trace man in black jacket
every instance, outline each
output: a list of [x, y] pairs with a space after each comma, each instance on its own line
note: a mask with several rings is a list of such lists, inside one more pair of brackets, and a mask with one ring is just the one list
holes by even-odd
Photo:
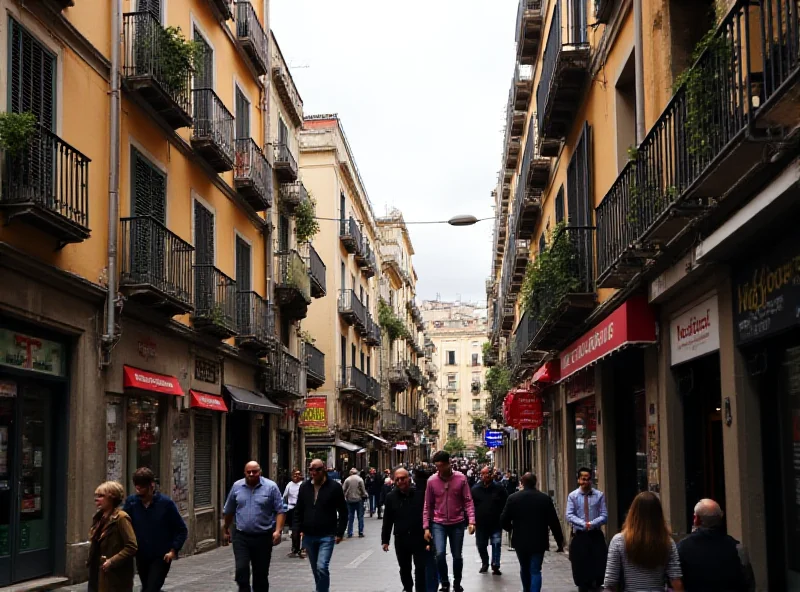
[[738, 541], [725, 533], [722, 527], [723, 511], [715, 501], [710, 499], [702, 499], [694, 507], [693, 532], [678, 544], [678, 550], [683, 576], [684, 587], [687, 592], [745, 592], [755, 589], [752, 570], [744, 567]]
[[[426, 572], [425, 541], [422, 519], [424, 503], [424, 492], [411, 487], [410, 475], [405, 468], [397, 468], [394, 477], [395, 488], [386, 496], [381, 537], [383, 551], [388, 553], [391, 534], [394, 529], [396, 555], [400, 569], [400, 575], [404, 590], [408, 592], [425, 592]], [[414, 579], [411, 572], [412, 559], [414, 566]]]
[[492, 552], [491, 559], [491, 566], [494, 575], [501, 575], [500, 564], [502, 541], [502, 531], [500, 519], [508, 497], [506, 490], [500, 485], [494, 482], [492, 469], [487, 466], [480, 470], [480, 481], [472, 487], [471, 491], [475, 509], [476, 531], [476, 543], [482, 563], [479, 573], [483, 574], [488, 572], [489, 566], [489, 556], [486, 547], [491, 543]]
[[329, 592], [330, 584], [330, 574], [329, 567], [334, 545], [341, 543], [347, 524], [348, 512], [342, 487], [339, 483], [328, 478], [323, 460], [313, 459], [309, 469], [312, 479], [303, 483], [300, 488], [297, 503], [294, 510], [294, 528], [303, 536], [302, 546], [306, 550], [316, 584], [316, 592]]
[[549, 548], [549, 540], [548, 529], [552, 532], [557, 544], [557, 552], [563, 552], [564, 538], [556, 510], [550, 497], [536, 489], [537, 479], [535, 475], [529, 472], [523, 475], [522, 480], [523, 490], [516, 492], [509, 497], [501, 517], [502, 528], [512, 533], [512, 543], [519, 560], [523, 592], [540, 592], [542, 585], [541, 570], [544, 554]]
[[374, 467], [371, 467], [365, 481], [366, 490], [369, 496], [370, 516], [372, 518], [377, 508], [379, 520], [381, 517], [381, 512], [380, 499], [383, 482], [382, 478], [376, 471]]

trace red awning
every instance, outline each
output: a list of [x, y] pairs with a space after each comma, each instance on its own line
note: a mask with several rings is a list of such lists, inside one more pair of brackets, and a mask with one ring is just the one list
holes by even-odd
[[559, 359], [549, 361], [544, 364], [536, 371], [531, 379], [532, 383], [554, 383], [558, 381], [560, 377], [560, 372]]
[[651, 344], [656, 342], [656, 324], [652, 310], [644, 296], [634, 296], [625, 302], [594, 328], [561, 352], [560, 361], [561, 381], [569, 376], [628, 345], [637, 344]]
[[224, 412], [228, 411], [227, 405], [222, 397], [198, 391], [190, 390], [191, 399], [190, 400], [190, 407], [202, 408], [217, 411]]
[[159, 374], [128, 366], [123, 366], [123, 387], [145, 390], [163, 394], [183, 396], [184, 393], [176, 377]]

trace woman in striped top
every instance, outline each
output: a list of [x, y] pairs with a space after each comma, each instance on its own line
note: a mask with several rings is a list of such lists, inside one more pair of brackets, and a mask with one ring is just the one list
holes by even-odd
[[633, 501], [620, 533], [614, 536], [609, 546], [604, 585], [605, 589], [614, 592], [618, 592], [622, 590], [634, 592], [663, 592], [668, 581], [671, 589], [677, 592], [685, 590], [681, 580], [682, 574], [677, 549], [664, 518], [662, 507], [657, 496], [650, 492], [641, 492]]

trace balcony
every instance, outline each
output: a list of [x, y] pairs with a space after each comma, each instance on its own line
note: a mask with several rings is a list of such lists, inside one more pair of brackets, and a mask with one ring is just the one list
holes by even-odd
[[527, 113], [532, 94], [533, 70], [531, 66], [523, 66], [518, 63], [515, 67], [513, 87], [514, 97], [513, 105], [515, 110]]
[[324, 353], [310, 343], [305, 343], [305, 351], [307, 362], [306, 379], [308, 388], [315, 389], [321, 387], [325, 382], [325, 357]]
[[279, 345], [272, 350], [269, 356], [271, 371], [271, 392], [282, 398], [292, 399], [296, 399], [304, 397], [307, 391], [305, 386], [301, 381], [303, 364], [299, 359], [290, 354], [285, 346]]
[[353, 290], [348, 289], [346, 290], [340, 290], [339, 295], [338, 308], [340, 316], [350, 325], [354, 326], [359, 333], [365, 332], [367, 327], [367, 313], [363, 304]]
[[510, 332], [513, 327], [515, 318], [515, 298], [508, 296], [502, 306], [501, 321], [501, 326], [502, 332], [506, 333]]
[[399, 392], [405, 390], [409, 385], [409, 378], [404, 365], [400, 364], [395, 364], [388, 369], [388, 381], [392, 392]]
[[511, 281], [512, 294], [517, 294], [521, 288], [524, 278], [529, 259], [530, 249], [529, 241], [525, 240], [514, 240], [514, 260]]
[[379, 385], [376, 393], [376, 381], [354, 366], [349, 366], [342, 369], [343, 374], [341, 377], [340, 388], [341, 394], [351, 396], [359, 397], [363, 399], [367, 402], [377, 402], [379, 395]]
[[287, 144], [279, 143], [274, 146], [274, 167], [276, 175], [281, 182], [286, 183], [295, 182], [298, 178], [298, 165]]
[[513, 339], [510, 345], [510, 364], [512, 372], [515, 377], [521, 377], [525, 369], [529, 368], [543, 359], [548, 352], [537, 350], [531, 344], [541, 328], [541, 321], [526, 310], [521, 317], [513, 336]]
[[238, 0], [234, 3], [235, 8], [236, 36], [241, 47], [247, 56], [251, 65], [259, 77], [268, 73], [268, 40], [263, 28], [250, 1]]
[[505, 168], [513, 172], [518, 166], [521, 149], [521, 141], [519, 137], [515, 137], [509, 136], [505, 144], [506, 149], [505, 156]]
[[311, 302], [311, 282], [308, 268], [305, 261], [296, 250], [276, 252], [277, 263], [276, 267], [277, 271], [275, 287], [276, 300], [282, 311], [289, 318], [294, 320], [306, 318], [308, 306]]
[[236, 318], [237, 310], [237, 299], [236, 282], [212, 265], [208, 264], [194, 265], [195, 293], [195, 304], [192, 319], [193, 326], [197, 331], [202, 332], [220, 339], [227, 339], [237, 334]]
[[274, 312], [269, 302], [253, 291], [237, 292], [237, 324], [238, 334], [236, 338], [236, 345], [240, 348], [249, 350], [260, 356], [266, 353], [273, 346], [275, 338], [275, 331]]
[[123, 14], [123, 65], [122, 70], [124, 87], [146, 104], [168, 125], [173, 129], [192, 126], [191, 108], [191, 79], [193, 66], [187, 58], [184, 64], [171, 48], [172, 42], [170, 36], [150, 10]]
[[523, 64], [535, 64], [538, 57], [543, 31], [543, 21], [542, 0], [520, 0], [518, 9], [516, 30], [517, 60]]
[[125, 218], [120, 220], [121, 235], [120, 290], [126, 298], [158, 310], [171, 317], [177, 314], [184, 314], [193, 311], [192, 292], [192, 254], [195, 248], [171, 232], [162, 224], [149, 216]]
[[419, 367], [415, 364], [410, 364], [406, 369], [411, 384], [417, 386], [421, 385], [422, 381], [422, 373]]
[[277, 44], [274, 40], [273, 35], [272, 72], [272, 79], [274, 87], [293, 123], [297, 127], [303, 126], [303, 104], [284, 59]]
[[364, 246], [364, 254], [363, 261], [359, 263], [362, 267], [362, 273], [365, 277], [370, 278], [374, 277], [377, 271], [377, 263], [375, 255], [375, 252], [370, 244], [367, 241]]
[[476, 394], [480, 393], [481, 389], [481, 385], [480, 381], [473, 381], [471, 384], [471, 393]]
[[485, 367], [492, 367], [496, 365], [498, 360], [497, 353], [493, 352], [488, 352], [484, 357], [483, 362]]
[[383, 431], [393, 433], [411, 433], [414, 429], [414, 423], [411, 417], [406, 414], [393, 410], [388, 410], [383, 412], [381, 417], [382, 421], [382, 427]]
[[311, 296], [314, 298], [323, 298], [326, 294], [326, 266], [315, 248], [310, 243], [307, 245], [308, 253], [308, 267], [310, 280]]
[[552, 245], [547, 248], [551, 253], [551, 272], [555, 272], [555, 276], [542, 279], [541, 287], [534, 285], [528, 310], [538, 324], [538, 329], [531, 341], [531, 345], [534, 349], [551, 351], [560, 349], [574, 335], [595, 307], [596, 301], [593, 246], [594, 240], [594, 227], [565, 227], [555, 232]]
[[291, 214], [304, 200], [308, 199], [308, 193], [302, 182], [298, 180], [294, 182], [282, 183], [279, 187], [279, 196], [281, 201], [281, 205], [284, 211]]
[[360, 253], [363, 246], [363, 239], [360, 227], [353, 217], [348, 218], [348, 219], [340, 221], [340, 239], [347, 252], [353, 254]]
[[211, 88], [193, 89], [192, 96], [194, 109], [193, 128], [191, 138], [191, 144], [194, 149], [217, 173], [232, 170], [234, 161], [234, 118]]
[[272, 206], [273, 184], [271, 166], [261, 150], [252, 138], [235, 139], [235, 161], [234, 186], [238, 194], [256, 211], [264, 211]]
[[88, 184], [90, 159], [45, 128], [38, 124], [27, 145], [15, 154], [6, 151], [2, 180], [2, 193], [0, 197], [0, 209], [5, 210], [5, 223], [10, 224], [14, 219], [57, 238], [59, 248], [69, 243], [81, 242], [89, 237], [89, 201]]
[[368, 314], [367, 333], [364, 337], [364, 341], [367, 345], [374, 346], [380, 346], [382, 338], [381, 326]]
[[225, 21], [229, 20], [233, 18], [232, 5], [231, 0], [209, 0], [209, 3], [214, 10], [218, 13], [221, 18]]
[[559, 0], [556, 4], [543, 56], [542, 71], [537, 93], [538, 128], [541, 142], [540, 151], [542, 156], [557, 156], [561, 141], [570, 131], [581, 103], [588, 76], [590, 53], [584, 13], [581, 18], [566, 18], [564, 3]]

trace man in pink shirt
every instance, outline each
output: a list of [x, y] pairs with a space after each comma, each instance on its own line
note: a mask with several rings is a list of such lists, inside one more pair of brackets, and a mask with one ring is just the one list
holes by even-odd
[[446, 546], [448, 538], [453, 559], [453, 592], [464, 592], [461, 584], [463, 565], [462, 553], [465, 525], [467, 521], [470, 536], [475, 533], [475, 516], [473, 500], [467, 479], [463, 473], [452, 471], [449, 453], [440, 450], [432, 457], [438, 473], [428, 480], [423, 511], [423, 526], [426, 540], [433, 540], [442, 592], [450, 592], [450, 583], [446, 558]]

